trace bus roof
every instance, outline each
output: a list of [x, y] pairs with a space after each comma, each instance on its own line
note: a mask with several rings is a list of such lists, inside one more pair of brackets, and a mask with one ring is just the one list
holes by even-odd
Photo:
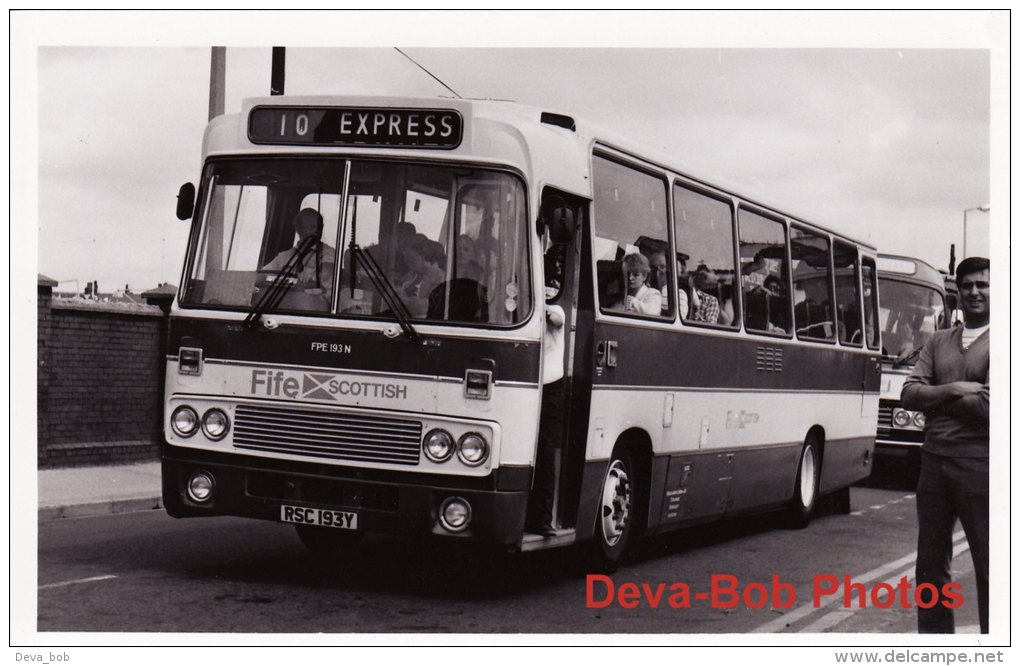
[[[247, 98], [242, 103], [241, 113], [217, 117], [209, 123], [203, 145], [203, 155], [305, 153], [323, 154], [323, 144], [308, 145], [256, 144], [250, 138], [247, 119], [256, 107], [348, 107], [354, 109], [453, 109], [463, 116], [463, 141], [454, 148], [445, 147], [441, 152], [477, 161], [513, 166], [530, 175], [537, 187], [548, 185], [587, 198], [593, 197], [590, 155], [595, 146], [633, 158], [662, 171], [678, 175], [733, 197], [739, 201], [831, 234], [874, 251], [874, 246], [790, 212], [759, 198], [743, 195], [725, 179], [706, 176], [686, 167], [674, 155], [639, 144], [611, 130], [564, 112], [501, 100], [456, 99], [441, 97], [302, 95]], [[437, 157], [435, 147], [395, 146], [373, 146], [373, 154], [394, 156]], [[363, 154], [365, 146], [329, 147], [351, 154]]]

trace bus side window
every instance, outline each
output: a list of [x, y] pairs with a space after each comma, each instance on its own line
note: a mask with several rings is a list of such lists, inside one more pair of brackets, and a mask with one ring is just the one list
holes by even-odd
[[791, 226], [790, 235], [794, 297], [795, 326], [799, 337], [827, 340], [834, 340], [836, 336], [836, 321], [831, 293], [830, 264], [830, 243], [828, 238], [819, 234]]
[[733, 326], [737, 325], [734, 299], [735, 291], [734, 286], [733, 217], [731, 205], [678, 183], [673, 187], [674, 219], [677, 243], [676, 262], [679, 275], [679, 290], [677, 295], [682, 318], [687, 322]]
[[784, 223], [742, 208], [738, 212], [740, 242], [741, 286], [744, 302], [744, 320], [746, 329], [782, 335], [791, 333], [789, 273], [786, 257], [786, 235]]
[[[674, 285], [673, 269], [669, 261], [667, 186], [666, 179], [596, 154], [593, 159], [594, 207], [595, 236], [592, 241], [598, 287], [599, 304], [602, 310], [630, 316], [664, 318], [673, 316], [675, 299], [669, 297]], [[633, 280], [625, 279], [625, 268], [628, 264], [628, 272], [642, 274]], [[664, 271], [653, 270], [653, 267], [664, 267]]]
[[839, 342], [847, 344], [861, 345], [863, 341], [861, 326], [860, 302], [857, 255], [855, 247], [842, 241], [836, 240], [834, 244], [834, 261], [835, 273], [834, 277], [837, 307]]

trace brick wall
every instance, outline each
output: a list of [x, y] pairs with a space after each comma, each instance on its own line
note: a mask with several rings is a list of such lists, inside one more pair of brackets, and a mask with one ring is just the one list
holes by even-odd
[[166, 320], [160, 307], [53, 299], [40, 287], [38, 314], [38, 459], [40, 468], [156, 460], [161, 436], [163, 378], [165, 358]]

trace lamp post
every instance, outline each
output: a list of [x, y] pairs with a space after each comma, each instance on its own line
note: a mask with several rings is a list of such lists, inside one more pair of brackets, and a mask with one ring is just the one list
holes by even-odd
[[990, 211], [990, 204], [986, 204], [981, 206], [970, 208], [964, 210], [963, 239], [963, 257], [966, 258], [970, 255], [967, 254], [967, 216], [968, 212], [977, 210], [979, 211], [986, 212]]

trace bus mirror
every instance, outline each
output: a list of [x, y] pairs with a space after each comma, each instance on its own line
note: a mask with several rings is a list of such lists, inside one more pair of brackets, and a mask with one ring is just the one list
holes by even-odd
[[176, 214], [179, 220], [186, 220], [192, 217], [194, 210], [195, 187], [191, 182], [181, 185], [177, 199]]
[[549, 234], [550, 240], [554, 243], [560, 245], [566, 244], [572, 241], [574, 234], [576, 215], [574, 209], [568, 205], [562, 198], [553, 197], [546, 200], [543, 206], [542, 219], [544, 228]]

